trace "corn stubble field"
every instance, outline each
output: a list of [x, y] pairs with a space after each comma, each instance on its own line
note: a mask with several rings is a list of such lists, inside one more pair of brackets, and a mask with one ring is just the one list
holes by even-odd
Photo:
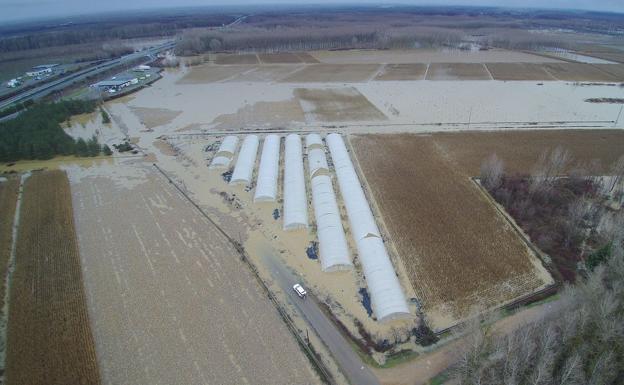
[[[541, 152], [560, 146], [570, 151], [574, 160], [573, 167], [595, 167], [594, 172], [604, 172], [624, 151], [624, 132], [616, 130], [542, 130], [536, 131], [443, 133], [428, 135], [357, 135], [350, 138], [363, 174], [378, 205], [391, 237], [408, 272], [409, 278], [435, 328], [450, 325], [453, 321], [470, 313], [474, 307], [494, 306], [533, 292], [551, 281], [551, 277], [471, 181], [470, 177], [478, 175], [482, 161], [494, 152], [502, 159], [509, 174], [529, 174]], [[449, 318], [441, 317], [440, 311], [450, 314]]]
[[93, 338], [88, 317], [77, 242], [74, 226], [70, 187], [66, 174], [60, 170], [33, 174], [25, 183], [16, 253], [16, 263], [10, 291], [10, 308], [8, 325], [6, 369], [6, 382], [12, 384], [100, 384]]
[[405, 266], [412, 284], [433, 328], [440, 329], [450, 326], [473, 311], [494, 306], [539, 289], [550, 282], [550, 277], [511, 228], [482, 195], [467, 176], [461, 174], [438, 153], [434, 144], [428, 137], [405, 135], [370, 135], [353, 137], [352, 141], [360, 165], [380, 209], [393, 241]]

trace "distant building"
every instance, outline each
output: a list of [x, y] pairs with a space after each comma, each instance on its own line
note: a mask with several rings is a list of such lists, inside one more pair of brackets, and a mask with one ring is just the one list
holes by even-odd
[[20, 85], [20, 81], [17, 79], [12, 79], [7, 82], [7, 87], [11, 88], [15, 88]]
[[103, 90], [106, 90], [115, 92], [130, 85], [132, 80], [128, 79], [116, 79], [114, 80], [107, 80], [101, 81], [93, 85], [96, 87]]
[[146, 65], [139, 65], [139, 66], [134, 68], [134, 71], [141, 72], [149, 71], [151, 68], [150, 66]]
[[32, 77], [48, 74], [52, 73], [54, 67], [58, 66], [58, 64], [43, 64], [45, 65], [40, 65], [33, 67], [31, 71], [26, 72], [26, 75]]

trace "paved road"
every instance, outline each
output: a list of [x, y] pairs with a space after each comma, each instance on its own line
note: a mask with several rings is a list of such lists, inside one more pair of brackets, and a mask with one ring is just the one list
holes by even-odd
[[263, 255], [266, 263], [272, 274], [274, 279], [284, 291], [300, 313], [321, 339], [329, 350], [342, 371], [352, 385], [380, 385], [378, 380], [369, 368], [365, 365], [346, 339], [337, 328], [335, 324], [329, 319], [321, 309], [315, 297], [310, 292], [305, 300], [300, 299], [292, 290], [292, 286], [300, 281], [297, 276], [272, 254], [268, 252]]
[[71, 74], [66, 75], [61, 78], [41, 85], [32, 89], [23, 92], [0, 103], [0, 110], [14, 103], [21, 102], [31, 99], [37, 99], [63, 89], [75, 83], [83, 80], [90, 76], [107, 71], [115, 67], [143, 57], [147, 57], [153, 59], [155, 54], [163, 50], [169, 49], [175, 46], [175, 42], [168, 42], [161, 45], [151, 48], [147, 50], [126, 55], [120, 58], [114, 59]]

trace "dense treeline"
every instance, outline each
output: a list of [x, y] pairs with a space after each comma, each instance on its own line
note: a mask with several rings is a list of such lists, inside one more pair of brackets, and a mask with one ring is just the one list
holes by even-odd
[[102, 21], [87, 21], [70, 25], [58, 30], [47, 30], [33, 27], [32, 31], [9, 37], [0, 40], [0, 53], [46, 48], [106, 41], [139, 38], [172, 36], [179, 31], [186, 28], [217, 26], [234, 20], [235, 16], [219, 14], [195, 14], [177, 17], [123, 17]]
[[73, 115], [92, 112], [96, 109], [96, 102], [92, 101], [71, 100], [54, 103], [41, 103], [35, 105], [12, 120], [0, 123], [0, 161], [6, 162], [27, 159], [49, 159], [57, 155], [65, 155], [94, 156], [99, 154], [103, 149], [95, 138], [85, 141], [81, 139], [75, 140], [62, 129], [61, 123], [66, 121]]
[[465, 348], [455, 369], [456, 383], [463, 385], [497, 385], [502, 384], [565, 385], [618, 385], [624, 383], [624, 261], [621, 244], [617, 245], [612, 257], [603, 265], [599, 266], [584, 279], [573, 286], [565, 287], [558, 301], [550, 307], [555, 310], [540, 320], [531, 323], [507, 335], [489, 334], [476, 322], [469, 328]]

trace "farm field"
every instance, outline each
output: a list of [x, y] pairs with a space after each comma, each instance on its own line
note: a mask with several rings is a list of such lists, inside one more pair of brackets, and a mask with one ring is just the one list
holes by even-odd
[[488, 70], [491, 74], [494, 80], [557, 80], [545, 70], [543, 64], [527, 63], [487, 63], [486, 66]]
[[258, 54], [259, 59], [263, 63], [270, 64], [285, 63], [283, 64], [294, 63], [303, 63], [299, 56], [295, 53], [289, 52], [283, 52], [281, 53]]
[[154, 169], [148, 166], [126, 164], [85, 170], [72, 170], [72, 188], [79, 239], [84, 264], [88, 303], [93, 319], [95, 341], [104, 384], [131, 383], [169, 384], [176, 383], [251, 384], [318, 384], [319, 380], [272, 304], [229, 242]]
[[597, 67], [593, 65], [584, 63], [550, 63], [544, 65], [545, 70], [547, 71], [559, 80], [570, 81], [598, 81], [609, 82], [618, 81], [617, 77], [613, 76]]
[[365, 97], [355, 88], [325, 89], [316, 89], [300, 88], [295, 90], [295, 94], [298, 98], [305, 113], [308, 121], [353, 121], [382, 120], [386, 119], [385, 115], [380, 111]]
[[434, 63], [429, 65], [426, 77], [427, 80], [491, 80], [491, 77], [484, 65], [479, 63]]
[[434, 329], [440, 330], [453, 325], [473, 312], [498, 306], [545, 287], [554, 281], [538, 260], [468, 177], [457, 170], [438, 150], [433, 140], [427, 136], [401, 135], [365, 135], [352, 137], [351, 141], [362, 173], [376, 201], [391, 238], [401, 259], [429, 322]]
[[[560, 146], [570, 151], [574, 161], [572, 167], [586, 166], [596, 159], [601, 166], [598, 172], [604, 172], [624, 151], [624, 133], [619, 130], [534, 130], [532, 131], [437, 133], [426, 135], [355, 135], [350, 138], [361, 169], [378, 205], [391, 237], [404, 264], [417, 294], [422, 296], [425, 312], [436, 327], [449, 324], [454, 317], [460, 317], [470, 311], [471, 306], [493, 306], [534, 291], [551, 280], [540, 264], [484, 199], [468, 178], [479, 174], [481, 162], [493, 152], [502, 158], [509, 173], [529, 173], [542, 151]], [[408, 201], [412, 205], [412, 210], [405, 210]], [[452, 316], [441, 318], [440, 313]], [[497, 290], [488, 290], [488, 286]]]
[[0, 309], [4, 306], [5, 290], [4, 284], [11, 252], [12, 236], [12, 228], [16, 206], [19, 187], [19, 178], [10, 178], [3, 182], [0, 182], [0, 276], [2, 280], [0, 287]]
[[350, 65], [332, 64], [314, 64], [305, 67], [301, 70], [294, 73], [280, 80], [283, 82], [303, 83], [308, 82], [318, 83], [329, 82], [364, 82], [371, 78], [379, 68], [379, 64], [354, 64]]
[[421, 63], [409, 63], [407, 64], [386, 64], [383, 68], [377, 75], [374, 80], [382, 81], [403, 80], [423, 80], [427, 69], [427, 64]]
[[259, 64], [258, 56], [255, 54], [236, 54], [238, 55], [230, 54], [220, 54], [216, 56], [214, 60], [215, 64], [223, 65], [240, 64]]
[[25, 183], [16, 253], [16, 263], [11, 286], [7, 337], [6, 382], [12, 384], [99, 384], [100, 380], [93, 337], [86, 304], [78, 247], [74, 225], [70, 187], [66, 174], [62, 171], [34, 173]]

